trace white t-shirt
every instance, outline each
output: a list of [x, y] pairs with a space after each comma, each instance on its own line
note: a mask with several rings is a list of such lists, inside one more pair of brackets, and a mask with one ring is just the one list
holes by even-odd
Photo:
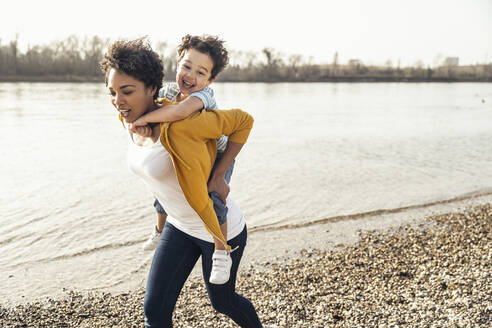
[[[136, 145], [130, 136], [127, 158], [127, 162], [130, 170], [134, 173], [142, 178], [154, 195], [163, 206], [168, 214], [167, 221], [180, 230], [192, 236], [208, 242], [213, 242], [213, 238], [205, 228], [199, 216], [188, 203], [178, 181], [176, 173], [170, 156], [159, 140], [155, 143], [149, 146], [140, 146]], [[241, 233], [245, 226], [245, 221], [241, 210], [237, 204], [228, 196], [226, 203], [228, 210], [227, 218], [228, 226], [227, 236], [228, 240], [232, 239]]]

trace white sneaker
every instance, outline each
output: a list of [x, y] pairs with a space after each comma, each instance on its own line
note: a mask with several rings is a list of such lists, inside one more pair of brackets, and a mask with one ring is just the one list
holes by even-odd
[[229, 253], [225, 250], [215, 250], [212, 259], [213, 260], [211, 273], [210, 277], [209, 282], [213, 284], [222, 284], [226, 283], [229, 279], [230, 275], [230, 271], [232, 264], [232, 260]]
[[160, 233], [154, 225], [154, 230], [146, 242], [142, 245], [143, 250], [148, 251], [154, 250], [156, 247], [160, 238], [161, 235], [161, 231]]

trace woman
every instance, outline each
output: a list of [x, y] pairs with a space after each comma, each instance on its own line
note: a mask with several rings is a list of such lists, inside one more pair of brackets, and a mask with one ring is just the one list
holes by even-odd
[[[246, 243], [247, 232], [244, 218], [240, 209], [231, 199], [227, 199], [228, 213], [228, 246], [238, 249], [232, 253], [232, 267], [229, 281], [222, 285], [209, 284], [214, 246], [211, 234], [223, 238], [207, 190], [207, 181], [216, 153], [216, 139], [222, 135], [229, 135], [229, 144], [219, 165], [228, 167], [248, 137], [253, 121], [248, 114], [239, 110], [225, 111], [202, 111], [178, 122], [153, 126], [150, 138], [145, 138], [129, 133], [128, 163], [131, 170], [142, 178], [169, 213], [159, 244], [155, 252], [147, 282], [144, 309], [146, 327], [172, 327], [172, 314], [181, 289], [198, 259], [202, 255], [202, 270], [209, 297], [214, 308], [229, 317], [242, 327], [263, 327], [251, 302], [235, 292], [235, 282], [238, 268]], [[144, 114], [162, 106], [156, 102], [157, 92], [163, 83], [162, 63], [158, 55], [141, 38], [133, 41], [119, 41], [112, 44], [101, 63], [112, 103], [126, 123], [130, 124]]]

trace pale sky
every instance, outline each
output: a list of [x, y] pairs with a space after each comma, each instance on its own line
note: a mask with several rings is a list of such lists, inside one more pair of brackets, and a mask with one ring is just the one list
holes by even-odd
[[365, 64], [384, 64], [389, 58], [395, 66], [399, 58], [402, 65], [412, 65], [420, 59], [427, 65], [434, 65], [437, 56], [455, 56], [460, 58], [460, 64], [470, 64], [492, 62], [492, 0], [328, 0], [322, 1], [306, 0], [286, 1], [252, 0], [241, 1], [227, 0], [209, 0], [166, 1], [144, 0], [139, 1], [87, 0], [76, 1], [62, 0], [15, 0], [2, 3], [0, 14], [0, 43], [5, 46], [18, 32], [20, 45], [25, 48], [27, 44], [45, 44], [53, 40], [59, 40], [73, 34], [81, 37], [96, 35], [113, 39], [123, 38], [127, 39], [148, 35], [151, 42], [166, 41], [174, 47], [184, 34], [211, 34], [218, 35], [225, 40], [229, 49], [260, 52], [266, 46], [286, 55], [301, 54], [306, 60], [310, 57], [317, 63], [331, 63], [335, 52], [339, 52], [339, 62], [343, 63], [353, 58], [361, 59]]

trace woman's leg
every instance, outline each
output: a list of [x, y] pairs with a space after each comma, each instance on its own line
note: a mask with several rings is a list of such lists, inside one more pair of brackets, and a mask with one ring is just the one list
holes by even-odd
[[166, 224], [153, 258], [147, 282], [146, 291], [144, 302], [145, 323], [145, 327], [152, 328], [157, 327], [161, 328], [166, 327], [172, 327], [172, 314], [179, 294], [185, 282], [192, 270], [201, 253], [201, 249], [192, 241], [191, 237], [176, 228], [170, 224]]
[[246, 244], [247, 234], [246, 226], [240, 234], [228, 242], [234, 248], [240, 246], [237, 250], [231, 253], [231, 257], [233, 262], [230, 275], [229, 281], [222, 285], [218, 285], [209, 283], [209, 276], [211, 271], [212, 255], [214, 251], [214, 245], [211, 243], [203, 242], [200, 244], [202, 248], [202, 267], [204, 279], [211, 303], [215, 310], [228, 316], [237, 324], [243, 328], [261, 328], [262, 326], [255, 309], [251, 302], [247, 299], [235, 292], [235, 286], [238, 268]]

